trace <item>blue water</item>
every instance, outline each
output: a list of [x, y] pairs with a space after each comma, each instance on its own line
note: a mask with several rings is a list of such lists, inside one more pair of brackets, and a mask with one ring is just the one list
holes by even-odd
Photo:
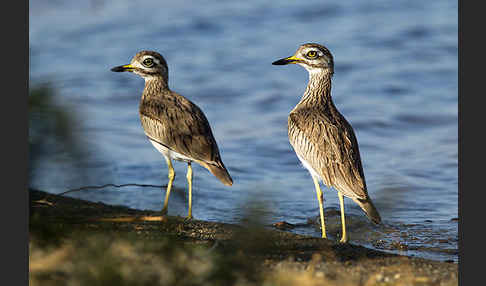
[[[144, 84], [142, 79], [132, 74], [112, 73], [110, 67], [128, 63], [136, 52], [145, 49], [160, 51], [169, 63], [169, 86], [199, 105], [210, 122], [224, 162], [233, 177], [234, 185], [227, 188], [200, 166], [195, 166], [193, 213], [197, 219], [237, 223], [257, 204], [265, 209], [263, 219], [268, 224], [281, 221], [297, 224], [318, 217], [318, 206], [312, 180], [293, 152], [287, 137], [287, 115], [298, 102], [307, 82], [307, 72], [300, 66], [271, 66], [273, 61], [293, 54], [300, 44], [312, 41], [326, 45], [334, 55], [335, 65], [332, 93], [336, 106], [353, 126], [358, 139], [369, 193], [383, 218], [384, 226], [374, 227], [351, 200], [345, 199], [350, 242], [404, 254], [442, 260], [457, 260], [458, 173], [458, 25], [457, 1], [272, 1], [110, 1], [30, 1], [29, 33], [30, 45], [30, 84], [52, 82], [57, 92], [56, 101], [80, 121], [71, 128], [87, 155], [78, 161], [69, 160], [62, 152], [45, 153], [40, 167], [33, 170], [32, 187], [56, 193], [85, 186], [130, 183], [163, 185], [167, 184], [167, 169], [164, 160], [144, 136], [138, 116], [138, 103]], [[161, 210], [165, 189], [157, 188], [125, 187], [76, 192], [71, 196], [141, 209]], [[185, 216], [187, 212], [185, 164], [176, 162], [176, 189], [170, 197], [169, 214]], [[339, 239], [339, 215], [331, 215], [340, 206], [334, 189], [324, 193], [331, 239]], [[294, 232], [320, 236], [319, 227], [310, 224], [295, 228]], [[88, 171], [81, 175], [75, 166]], [[407, 248], [393, 248], [397, 243]]]

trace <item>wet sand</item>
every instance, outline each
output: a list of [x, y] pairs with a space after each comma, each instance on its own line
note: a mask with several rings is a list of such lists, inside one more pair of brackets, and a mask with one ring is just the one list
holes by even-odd
[[[458, 263], [442, 262], [393, 254], [370, 249], [350, 243], [344, 245], [330, 240], [294, 234], [286, 231], [261, 226], [250, 217], [241, 225], [202, 221], [196, 219], [186, 220], [182, 217], [162, 216], [158, 212], [132, 209], [122, 206], [114, 206], [58, 196], [30, 189], [30, 256], [29, 265], [31, 285], [62, 285], [67, 281], [76, 281], [80, 284], [92, 283], [99, 280], [115, 282], [119, 285], [145, 285], [151, 283], [158, 285], [380, 285], [458, 285]], [[136, 268], [140, 276], [132, 281], [131, 268]], [[169, 259], [174, 262], [168, 264], [162, 264]]]

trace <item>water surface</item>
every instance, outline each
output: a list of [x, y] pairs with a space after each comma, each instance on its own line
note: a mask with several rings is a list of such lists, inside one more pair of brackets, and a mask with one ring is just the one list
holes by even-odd
[[[144, 136], [138, 116], [138, 103], [144, 85], [142, 79], [132, 74], [111, 73], [110, 67], [128, 63], [135, 53], [146, 48], [162, 53], [168, 62], [170, 87], [199, 105], [210, 122], [224, 162], [233, 177], [234, 185], [227, 188], [200, 166], [195, 166], [193, 213], [197, 219], [238, 223], [256, 203], [265, 206], [264, 219], [267, 224], [282, 221], [301, 225], [291, 231], [320, 236], [319, 227], [306, 223], [318, 217], [318, 206], [312, 180], [295, 155], [287, 139], [287, 115], [298, 102], [307, 82], [307, 72], [300, 66], [271, 66], [273, 60], [292, 55], [300, 43], [315, 42], [326, 45], [334, 55], [335, 65], [332, 92], [336, 106], [353, 126], [358, 140], [369, 193], [383, 218], [383, 226], [373, 226], [351, 200], [345, 199], [349, 235], [351, 242], [389, 251], [439, 260], [457, 260], [458, 174], [458, 128], [457, 1], [346, 1], [331, 3], [327, 1], [282, 1], [265, 3], [261, 1], [107, 1], [73, 1], [30, 1], [29, 35], [30, 43], [30, 83], [53, 82], [58, 94], [57, 100], [81, 121], [71, 128], [88, 154], [78, 162], [69, 161], [62, 152], [46, 153], [30, 185], [43, 190], [58, 193], [82, 186], [131, 183], [161, 185], [167, 184], [167, 169], [164, 160]], [[161, 210], [165, 190], [158, 188], [113, 188], [72, 193], [74, 197], [143, 209]], [[169, 214], [185, 216], [187, 212], [185, 164], [176, 162], [175, 190], [170, 199]], [[331, 239], [340, 239], [339, 204], [335, 190], [324, 190], [325, 204]], [[89, 171], [84, 176], [73, 170], [73, 165]]]

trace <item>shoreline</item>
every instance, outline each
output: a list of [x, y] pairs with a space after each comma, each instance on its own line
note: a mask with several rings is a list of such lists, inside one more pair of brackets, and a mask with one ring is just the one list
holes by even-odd
[[[76, 274], [77, 268], [61, 270], [62, 275], [58, 277], [59, 268], [55, 265], [65, 265], [69, 258], [65, 256], [48, 268], [41, 265], [48, 265], [44, 260], [51, 255], [60, 255], [55, 251], [63, 251], [74, 255], [74, 249], [78, 249], [77, 253], [83, 260], [99, 262], [99, 245], [109, 252], [110, 261], [119, 261], [121, 253], [108, 251], [119, 243], [134, 256], [130, 258], [135, 261], [143, 257], [162, 261], [175, 256], [157, 248], [166, 247], [172, 251], [181, 251], [183, 257], [202, 251], [211, 265], [219, 275], [209, 275], [200, 285], [219, 285], [218, 279], [223, 279], [222, 285], [246, 282], [240, 285], [294, 285], [321, 285], [316, 283], [336, 285], [458, 285], [458, 264], [400, 255], [368, 248], [350, 243], [344, 245], [330, 240], [307, 236], [261, 226], [250, 218], [245, 225], [202, 221], [195, 219], [187, 221], [182, 217], [167, 216], [161, 217], [160, 212], [134, 209], [122, 206], [114, 206], [61, 196], [31, 189], [29, 193], [30, 212], [29, 229], [30, 235], [29, 250], [29, 281], [48, 282], [54, 276], [58, 279], [86, 279], [87, 275]], [[149, 271], [155, 277], [163, 276], [144, 264], [133, 263], [134, 267], [142, 267], [139, 271]], [[93, 248], [98, 250], [94, 256], [86, 256]], [[117, 277], [127, 278], [124, 273], [115, 271]], [[35, 202], [46, 199], [55, 205]], [[92, 244], [85, 245], [90, 238], [98, 239]], [[174, 264], [165, 270], [176, 271], [173, 267], [180, 267]], [[200, 273], [192, 278], [199, 279], [205, 275]], [[185, 285], [173, 281], [168, 284]], [[105, 270], [98, 275], [107, 275]], [[192, 268], [183, 272], [191, 272]]]

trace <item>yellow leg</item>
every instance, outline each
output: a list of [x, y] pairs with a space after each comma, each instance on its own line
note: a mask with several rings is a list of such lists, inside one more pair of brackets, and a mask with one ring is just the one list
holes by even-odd
[[166, 160], [168, 167], [168, 175], [169, 181], [167, 187], [165, 199], [162, 211], [161, 210], [162, 215], [164, 215], [168, 213], [168, 202], [172, 186], [175, 176], [175, 172], [172, 165], [171, 160], [168, 158], [166, 158]]
[[343, 194], [342, 193], [338, 191], [338, 194], [340, 203], [341, 213], [342, 231], [342, 237], [340, 241], [340, 243], [346, 243], [348, 240], [346, 233], [345, 219], [344, 208]]
[[189, 162], [188, 165], [187, 173], [188, 189], [188, 202], [189, 204], [188, 215], [186, 219], [191, 219], [193, 218], [192, 213], [192, 172], [193, 174], [192, 169], [191, 162]]
[[324, 218], [323, 205], [323, 194], [321, 190], [319, 184], [319, 182], [316, 177], [315, 179], [313, 176], [313, 180], [314, 182], [317, 195], [317, 197], [319, 204], [320, 217], [322, 234], [322, 238], [327, 238], [326, 233]]

